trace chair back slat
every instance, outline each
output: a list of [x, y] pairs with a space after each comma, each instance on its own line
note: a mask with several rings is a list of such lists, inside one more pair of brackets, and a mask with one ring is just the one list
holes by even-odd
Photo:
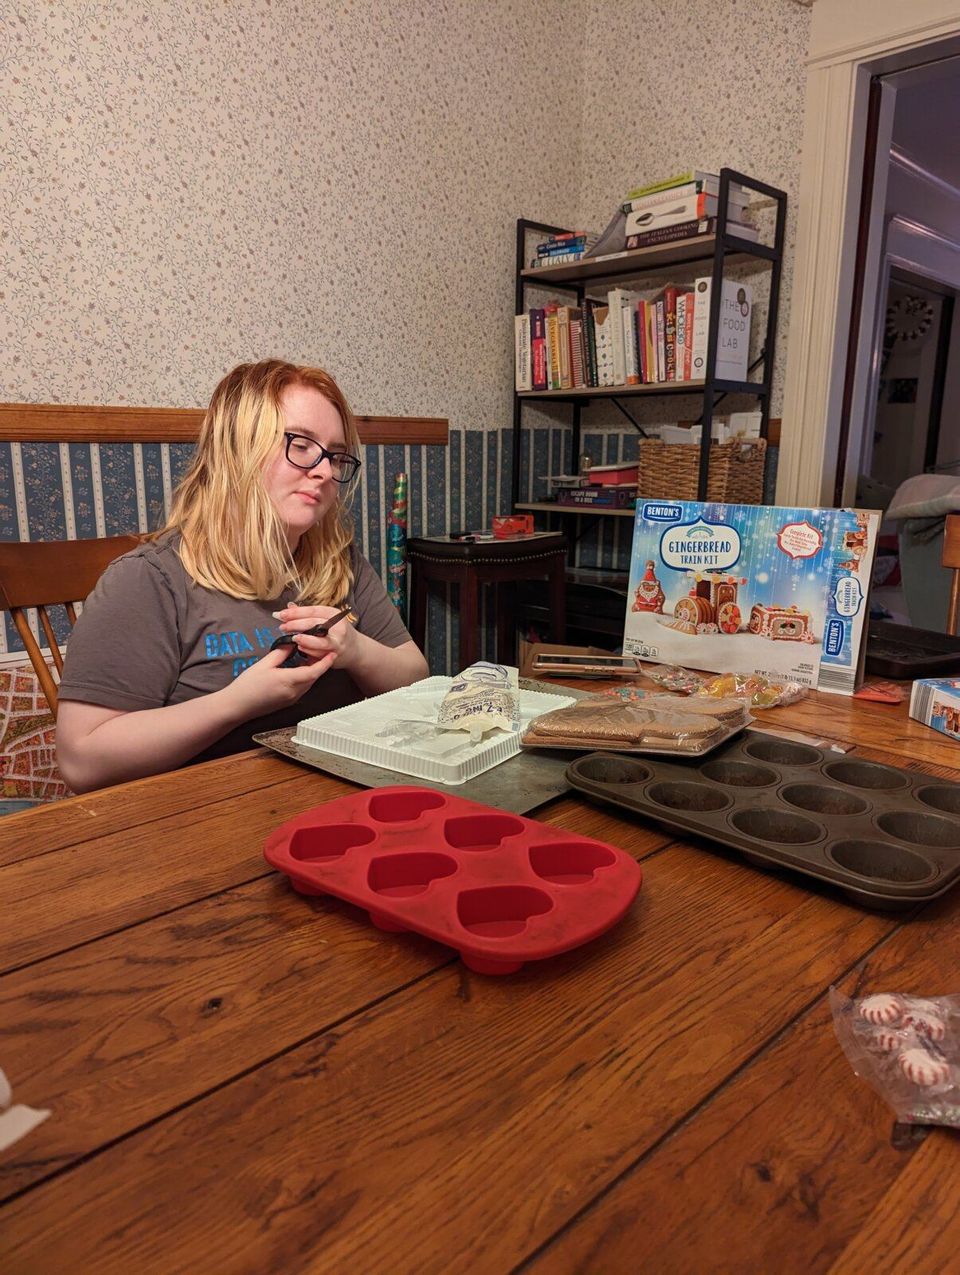
[[0, 607], [10, 612], [49, 705], [55, 713], [58, 699], [56, 684], [25, 614], [26, 608], [35, 608], [58, 674], [63, 672], [63, 658], [47, 608], [54, 605], [64, 605], [71, 628], [78, 616], [73, 604], [86, 598], [107, 566], [117, 557], [134, 549], [142, 540], [137, 534], [93, 539], [52, 542], [0, 542]]
[[954, 635], [960, 634], [960, 514], [947, 514], [945, 522], [942, 556], [942, 565], [953, 572], [947, 619], [947, 633]]

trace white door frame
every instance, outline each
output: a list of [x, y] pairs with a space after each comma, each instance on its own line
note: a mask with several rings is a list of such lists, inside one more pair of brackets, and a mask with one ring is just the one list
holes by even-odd
[[[916, 51], [960, 33], [960, 7], [955, 0], [915, 0], [907, 7], [898, 0], [818, 0], [813, 9], [808, 74], [797, 237], [777, 489], [779, 504], [832, 504], [851, 306], [870, 78], [919, 61]], [[874, 314], [875, 296], [864, 296], [864, 311]]]

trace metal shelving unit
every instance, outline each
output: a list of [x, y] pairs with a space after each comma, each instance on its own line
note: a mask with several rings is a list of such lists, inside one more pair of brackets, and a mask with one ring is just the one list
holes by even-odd
[[[535, 401], [558, 401], [572, 404], [572, 470], [580, 451], [582, 407], [595, 399], [612, 401], [636, 428], [641, 429], [621, 400], [650, 395], [702, 394], [699, 499], [706, 498], [713, 416], [720, 399], [729, 392], [756, 397], [761, 408], [761, 437], [768, 434], [787, 202], [787, 193], [727, 167], [720, 169], [716, 234], [554, 267], [532, 269], [526, 266], [527, 234], [563, 234], [563, 228], [522, 219], [517, 221], [515, 314], [524, 313], [527, 285], [573, 292], [582, 308], [588, 284], [636, 276], [672, 266], [711, 260], [713, 278], [719, 285], [711, 288], [706, 376], [703, 381], [519, 392], [514, 393], [512, 503], [514, 509], [546, 509], [554, 513], [591, 517], [606, 513], [633, 513], [539, 502], [520, 503], [520, 467], [523, 405]], [[715, 376], [722, 284], [725, 263], [752, 258], [770, 264], [771, 276], [766, 331], [758, 364], [762, 364], [762, 377], [755, 381], [728, 381]], [[773, 245], [750, 243], [728, 230], [727, 208], [730, 185], [735, 185], [775, 202], [776, 216]]]

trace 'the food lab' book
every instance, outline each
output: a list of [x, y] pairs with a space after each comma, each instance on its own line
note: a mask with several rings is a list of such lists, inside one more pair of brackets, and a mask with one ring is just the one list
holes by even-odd
[[642, 500], [637, 504], [624, 636], [624, 654], [719, 672], [753, 672], [851, 695], [862, 678], [869, 585], [880, 515], [874, 511]]

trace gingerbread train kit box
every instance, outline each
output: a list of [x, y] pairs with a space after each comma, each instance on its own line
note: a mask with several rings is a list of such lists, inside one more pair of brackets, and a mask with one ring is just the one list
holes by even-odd
[[875, 511], [640, 500], [636, 510], [623, 652], [656, 661], [721, 672], [752, 672], [851, 695], [862, 678], [869, 585], [880, 515]]

